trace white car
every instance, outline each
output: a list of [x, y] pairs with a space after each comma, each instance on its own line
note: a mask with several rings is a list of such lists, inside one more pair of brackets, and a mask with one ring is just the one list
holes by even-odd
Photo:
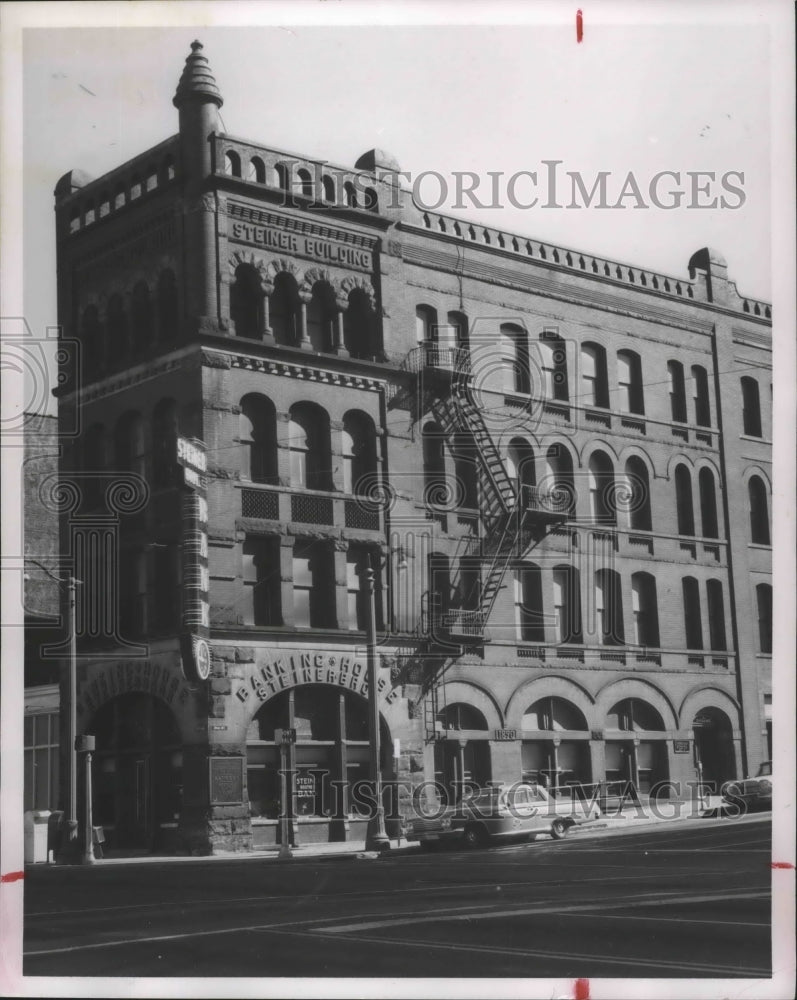
[[590, 803], [568, 797], [553, 797], [541, 785], [525, 784], [490, 786], [465, 799], [455, 807], [444, 809], [433, 815], [420, 815], [407, 822], [407, 840], [417, 840], [423, 847], [433, 847], [441, 843], [459, 840], [472, 847], [485, 846], [495, 839], [531, 838], [539, 834], [547, 834], [556, 839], [564, 838], [575, 826], [597, 820], [601, 814], [597, 802]]

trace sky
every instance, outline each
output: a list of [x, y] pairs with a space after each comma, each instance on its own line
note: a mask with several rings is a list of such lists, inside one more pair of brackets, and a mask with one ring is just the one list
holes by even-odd
[[[34, 332], [56, 323], [53, 189], [60, 175], [78, 167], [97, 177], [177, 131], [177, 112], [171, 102], [192, 39], [200, 38], [224, 98], [222, 118], [227, 133], [348, 166], [374, 145], [390, 151], [413, 177], [430, 170], [446, 177], [450, 192], [439, 211], [685, 279], [691, 253], [706, 245], [720, 250], [742, 295], [770, 300], [770, 193], [769, 28], [766, 24], [594, 23], [586, 9], [583, 42], [577, 43], [572, 8], [558, 4], [547, 24], [332, 26], [26, 28], [23, 34], [24, 312]], [[561, 160], [560, 172], [579, 172], [589, 191], [598, 171], [609, 171], [607, 202], [614, 205], [630, 171], [649, 205], [649, 180], [660, 171], [681, 172], [681, 188], [688, 191], [687, 171], [714, 171], [713, 194], [721, 194], [720, 177], [731, 170], [743, 174], [744, 203], [737, 208], [688, 208], [689, 197], [675, 210], [633, 208], [634, 198], [625, 199], [623, 209], [569, 208], [569, 183], [557, 200], [562, 207], [515, 208], [507, 202], [505, 181], [499, 182], [500, 207], [455, 209], [452, 171], [473, 171], [480, 177], [480, 198], [490, 203], [488, 172], [537, 171], [542, 191], [543, 161]], [[418, 191], [428, 201], [438, 200], [439, 182], [427, 177]], [[530, 200], [530, 180], [516, 188], [518, 200]], [[663, 192], [679, 185], [666, 181]]]

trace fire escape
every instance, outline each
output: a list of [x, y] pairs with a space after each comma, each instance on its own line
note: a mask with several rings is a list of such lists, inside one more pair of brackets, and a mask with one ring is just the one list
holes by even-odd
[[487, 640], [485, 629], [511, 560], [522, 556], [531, 544], [540, 540], [552, 524], [560, 523], [569, 517], [570, 495], [557, 489], [545, 490], [532, 485], [514, 486], [481, 412], [472, 399], [470, 355], [466, 349], [429, 342], [410, 352], [403, 367], [412, 377], [406, 397], [414, 403], [416, 421], [427, 414], [437, 423], [449, 445], [466, 442], [469, 454], [478, 462], [481, 528], [480, 537], [463, 539], [457, 550], [450, 583], [451, 592], [464, 593], [463, 566], [479, 566], [478, 594], [470, 593], [467, 607], [451, 607], [430, 589], [428, 606], [417, 635], [422, 654], [429, 666], [424, 672], [423, 694], [427, 739], [433, 739], [440, 708], [438, 690], [447, 667], [466, 650], [479, 650]]

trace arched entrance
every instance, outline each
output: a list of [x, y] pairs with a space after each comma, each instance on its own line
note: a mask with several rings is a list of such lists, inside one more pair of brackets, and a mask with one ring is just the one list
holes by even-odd
[[[371, 814], [370, 753], [367, 698], [333, 685], [311, 684], [298, 686], [279, 693], [261, 706], [248, 727], [246, 745], [247, 785], [253, 825], [263, 827], [263, 836], [255, 839], [265, 843], [267, 823], [276, 820], [280, 812], [280, 750], [275, 741], [275, 729], [296, 729], [296, 742], [289, 750], [289, 768], [294, 772], [295, 796], [292, 814], [305, 829], [299, 831], [299, 841], [343, 839], [351, 821], [364, 820]], [[392, 745], [387, 725], [380, 719], [381, 768], [383, 780], [391, 773]]]
[[730, 720], [724, 712], [714, 707], [707, 707], [700, 710], [693, 720], [695, 760], [700, 780], [710, 784], [718, 791], [724, 782], [737, 777], [735, 763], [732, 727]]
[[445, 738], [435, 743], [435, 779], [446, 789], [449, 803], [457, 802], [468, 788], [487, 786], [491, 776], [488, 724], [482, 712], [467, 703], [456, 702], [448, 705], [438, 713], [437, 718]]
[[522, 753], [522, 777], [524, 781], [539, 783], [553, 789], [570, 785], [587, 784], [591, 779], [589, 748], [590, 735], [584, 715], [574, 704], [560, 697], [545, 697], [534, 702], [522, 717], [521, 726], [523, 732]]
[[666, 738], [662, 717], [656, 709], [647, 702], [637, 698], [627, 698], [613, 706], [607, 714], [605, 735], [606, 781], [631, 781], [641, 794], [648, 794], [655, 783], [669, 779]]
[[183, 754], [181, 738], [175, 716], [166, 704], [149, 694], [133, 692], [112, 699], [97, 711], [86, 732], [96, 736], [96, 749], [93, 772], [93, 799], [94, 823], [103, 826], [108, 846], [150, 849], [167, 846], [174, 842], [181, 807]]

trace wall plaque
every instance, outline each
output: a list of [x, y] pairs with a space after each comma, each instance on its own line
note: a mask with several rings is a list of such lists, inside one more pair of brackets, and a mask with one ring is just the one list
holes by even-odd
[[243, 799], [243, 766], [244, 762], [242, 757], [209, 757], [209, 777], [210, 801], [212, 805], [227, 805], [240, 804]]
[[690, 752], [690, 740], [673, 740], [673, 749], [675, 754], [686, 754]]

